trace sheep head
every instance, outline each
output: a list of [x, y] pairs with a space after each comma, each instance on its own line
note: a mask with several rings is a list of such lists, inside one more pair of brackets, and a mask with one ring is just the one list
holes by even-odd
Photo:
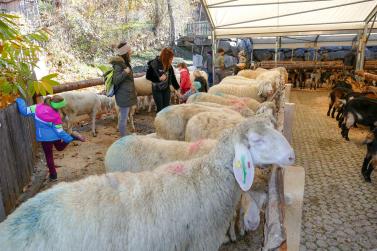
[[249, 190], [253, 182], [255, 165], [262, 165], [275, 164], [281, 166], [293, 165], [295, 157], [293, 149], [283, 135], [274, 128], [273, 124], [267, 118], [252, 118], [254, 119], [249, 119], [236, 128], [240, 130], [238, 136], [235, 141], [234, 144], [235, 155], [233, 161], [233, 173], [240, 187], [244, 191]]
[[260, 84], [258, 86], [258, 91], [257, 95], [260, 97], [267, 97], [273, 93], [273, 89], [271, 81], [267, 80], [260, 80]]

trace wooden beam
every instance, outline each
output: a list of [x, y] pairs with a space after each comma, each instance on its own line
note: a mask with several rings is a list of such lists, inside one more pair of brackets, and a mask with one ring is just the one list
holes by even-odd
[[[54, 86], [53, 88], [54, 94], [68, 91], [81, 89], [84, 88], [101, 85], [104, 85], [104, 81], [101, 77], [97, 79], [84, 80], [80, 81], [70, 82], [63, 83], [57, 86]], [[141, 77], [145, 75], [145, 73], [134, 73], [134, 78], [136, 78]]]
[[53, 87], [54, 94], [58, 93], [63, 92], [80, 89], [93, 86], [102, 85], [104, 84], [104, 82], [102, 78], [98, 78], [100, 79], [94, 79], [79, 81], [73, 82], [69, 82], [62, 84]]

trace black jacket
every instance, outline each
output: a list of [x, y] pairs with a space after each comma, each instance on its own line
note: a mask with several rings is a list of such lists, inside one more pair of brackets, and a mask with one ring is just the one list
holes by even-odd
[[[123, 58], [118, 56], [112, 58], [110, 62], [112, 65], [114, 70], [113, 77], [112, 81], [114, 85], [114, 89], [116, 90], [115, 94], [115, 98], [116, 102], [119, 107], [130, 107], [137, 104], [137, 97], [134, 82], [133, 74], [131, 66], [126, 64]], [[128, 74], [123, 70], [129, 67], [132, 72]]]
[[[156, 58], [148, 62], [148, 67], [146, 75], [146, 78], [154, 83], [156, 83], [160, 82], [159, 77], [163, 75], [164, 74], [164, 70], [163, 65], [158, 56]], [[168, 72], [168, 79], [169, 85], [171, 85], [177, 90], [179, 89], [179, 85], [176, 79], [173, 67], [171, 66], [170, 65]]]

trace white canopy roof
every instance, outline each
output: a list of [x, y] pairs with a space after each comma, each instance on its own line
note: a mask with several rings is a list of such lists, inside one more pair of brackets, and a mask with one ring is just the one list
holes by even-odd
[[227, 37], [244, 37], [267, 36], [298, 35], [304, 35], [311, 34], [315, 35], [341, 33], [356, 33], [364, 28], [365, 22], [371, 20], [377, 10], [377, 0], [274, 0], [202, 0], [203, 5], [206, 10], [215, 33], [216, 38]]

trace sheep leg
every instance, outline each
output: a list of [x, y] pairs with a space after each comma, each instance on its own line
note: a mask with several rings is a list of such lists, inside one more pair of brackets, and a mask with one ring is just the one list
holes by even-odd
[[134, 111], [132, 109], [134, 108], [130, 108], [131, 110], [129, 114], [129, 118], [131, 125], [131, 127], [134, 133], [136, 131], [134, 123], [134, 118], [133, 114], [134, 116]]
[[229, 231], [228, 230], [230, 238], [232, 242], [235, 242], [236, 241], [235, 226], [235, 225], [237, 214], [235, 211], [234, 214], [230, 224]]
[[92, 133], [93, 137], [96, 137], [96, 131], [95, 127], [96, 117], [97, 111], [95, 110], [93, 110], [92, 115]]
[[153, 103], [152, 102], [152, 96], [148, 96], [147, 98], [148, 104], [148, 113], [150, 113], [151, 112]]
[[238, 221], [238, 225], [240, 236], [244, 236], [245, 234], [244, 216], [245, 214], [243, 208], [241, 207], [240, 209]]
[[72, 114], [72, 116], [68, 117], [70, 116], [66, 115], [67, 127], [68, 134], [69, 133], [71, 134], [72, 133], [73, 123], [75, 117], [76, 116]]

